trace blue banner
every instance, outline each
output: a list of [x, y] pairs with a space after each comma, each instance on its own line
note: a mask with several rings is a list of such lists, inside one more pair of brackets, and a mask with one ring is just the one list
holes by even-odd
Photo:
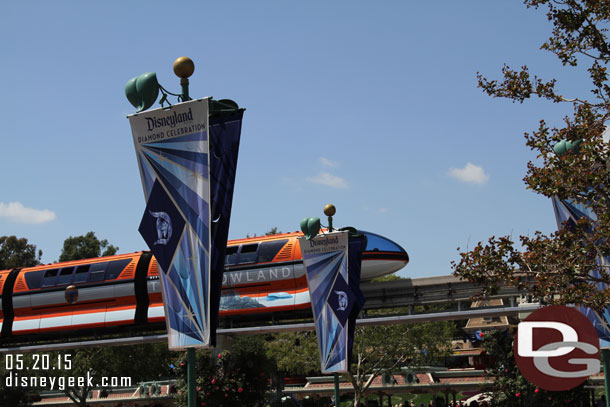
[[199, 99], [176, 105], [168, 109], [157, 109], [129, 116], [147, 205], [139, 230], [159, 264], [170, 349], [214, 346], [226, 245], [227, 240], [240, 135], [242, 111], [211, 118], [208, 111], [208, 99]]
[[[556, 220], [559, 228], [564, 227], [564, 224], [571, 225], [575, 225], [578, 219], [585, 218], [595, 221], [597, 218], [591, 209], [583, 205], [577, 204], [569, 200], [562, 200], [555, 196], [552, 199]], [[606, 308], [602, 310], [596, 310], [586, 307], [578, 306], [579, 310], [591, 321], [595, 328], [600, 339], [600, 347], [606, 348], [610, 347], [610, 308]], [[593, 277], [600, 280], [597, 284], [599, 290], [604, 290], [608, 288], [608, 285], [601, 281], [603, 279], [598, 269], [593, 269], [590, 273]], [[608, 268], [610, 265], [610, 258], [606, 257], [598, 257], [596, 260], [599, 266]]]
[[211, 229], [212, 249], [211, 266], [212, 274], [210, 292], [210, 324], [214, 328], [210, 341], [212, 347], [216, 345], [215, 330], [218, 324], [218, 318], [225, 262], [225, 255], [228, 237], [238, 156], [243, 115], [243, 109], [233, 113], [227, 113], [210, 116], [209, 121], [210, 139], [211, 145], [210, 164], [211, 212], [212, 216]]
[[316, 329], [322, 373], [346, 373], [349, 369], [356, 319], [364, 303], [364, 298], [359, 288], [361, 259], [364, 246], [362, 237], [349, 243], [348, 232], [333, 232], [308, 240], [302, 236], [299, 240], [307, 277]]

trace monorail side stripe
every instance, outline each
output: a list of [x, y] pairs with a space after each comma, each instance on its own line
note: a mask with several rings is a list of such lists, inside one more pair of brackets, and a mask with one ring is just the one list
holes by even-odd
[[13, 269], [9, 274], [6, 280], [3, 288], [2, 297], [2, 305], [4, 317], [1, 333], [1, 337], [7, 337], [11, 335], [14, 318], [13, 302], [12, 298], [14, 286], [18, 275], [21, 269]]
[[135, 325], [142, 324], [146, 324], [148, 321], [148, 313], [149, 301], [147, 285], [147, 281], [149, 265], [152, 258], [152, 252], [143, 252], [136, 267], [136, 271], [134, 281], [134, 288], [136, 299], [136, 309], [134, 321]]

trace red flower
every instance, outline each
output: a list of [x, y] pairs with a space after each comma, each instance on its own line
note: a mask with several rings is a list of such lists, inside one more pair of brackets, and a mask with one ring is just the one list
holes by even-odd
[[215, 378], [214, 380], [213, 378], [211, 381], [212, 384], [215, 384], [216, 382]]
[[197, 387], [197, 391], [201, 391], [201, 387]]
[[206, 392], [206, 396], [210, 396], [212, 394], [210, 392]]
[[241, 393], [245, 390], [241, 387], [238, 388], [238, 393]]
[[225, 398], [228, 398], [229, 396], [229, 394], [225, 393]]
[[206, 406], [206, 403], [204, 402], [201, 403], [202, 406]]
[[218, 359], [222, 359], [222, 355], [220, 352], [218, 355]]
[[521, 393], [519, 392], [515, 394], [516, 397], [520, 397]]
[[540, 389], [536, 388], [534, 391], [535, 393], [539, 393]]
[[219, 387], [217, 386], [216, 385], [215, 390], [219, 390]]

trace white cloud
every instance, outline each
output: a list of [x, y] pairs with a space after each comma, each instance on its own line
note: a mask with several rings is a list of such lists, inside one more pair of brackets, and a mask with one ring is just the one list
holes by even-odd
[[347, 182], [342, 178], [326, 172], [322, 172], [314, 177], [309, 177], [305, 179], [311, 183], [319, 184], [328, 186], [332, 188], [343, 189], [347, 188]]
[[335, 161], [333, 161], [323, 157], [320, 157], [318, 160], [320, 164], [326, 167], [334, 168], [339, 167], [339, 163]]
[[56, 214], [52, 211], [46, 209], [42, 210], [24, 207], [20, 202], [11, 202], [7, 204], [0, 202], [0, 217], [3, 217], [18, 223], [37, 224], [48, 222], [56, 219]]
[[489, 177], [485, 172], [483, 168], [468, 162], [464, 168], [450, 168], [448, 174], [450, 176], [464, 182], [472, 183], [482, 185], [488, 181]]

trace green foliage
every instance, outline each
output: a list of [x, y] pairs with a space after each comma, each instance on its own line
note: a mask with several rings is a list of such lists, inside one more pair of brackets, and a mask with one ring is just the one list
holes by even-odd
[[70, 236], [69, 238], [65, 239], [61, 255], [60, 256], [59, 261], [65, 261], [76, 260], [100, 257], [101, 256], [110, 256], [116, 254], [119, 248], [110, 244], [106, 239], [100, 240], [96, 237], [95, 233], [92, 231], [84, 235], [74, 237]]
[[276, 362], [278, 370], [289, 376], [302, 376], [319, 373], [320, 369], [320, 362], [315, 331], [307, 332], [286, 332], [274, 334], [269, 341], [266, 342], [266, 351], [268, 356]]
[[[404, 366], [414, 367], [442, 363], [451, 350], [451, 343], [455, 330], [454, 324], [450, 322], [435, 322], [429, 323], [356, 327], [351, 368], [347, 375], [354, 388], [354, 407], [372, 383], [374, 379], [387, 372], [395, 372]], [[315, 332], [276, 333], [271, 340], [267, 342], [267, 354], [276, 360], [278, 369], [289, 375], [313, 375], [320, 374], [320, 361]]]
[[405, 279], [395, 274], [388, 274], [390, 275], [386, 275], [379, 277], [378, 277], [372, 280], [373, 283], [383, 282], [392, 281], [402, 280]]
[[266, 236], [278, 234], [281, 234], [282, 232], [278, 230], [278, 227], [271, 227], [265, 234]]
[[34, 266], [40, 264], [40, 259], [42, 255], [42, 251], [36, 252], [36, 246], [32, 244], [28, 244], [28, 240], [25, 238], [18, 238], [15, 236], [0, 236], [0, 270], [15, 268], [28, 267]]
[[[268, 389], [268, 379], [273, 368], [273, 364], [266, 356], [262, 338], [245, 337], [239, 338], [232, 344], [233, 352], [225, 351], [219, 354], [217, 358], [212, 358], [210, 350], [198, 350], [196, 354], [197, 406], [231, 407], [252, 406], [263, 406], [265, 402], [265, 394]], [[176, 400], [177, 406], [187, 406], [188, 397], [187, 384], [187, 366], [185, 353], [178, 362], [178, 368], [177, 372], [180, 378], [178, 382], [179, 391]]]
[[[102, 385], [102, 377], [131, 377], [132, 386], [142, 381], [156, 380], [167, 375], [172, 355], [164, 342], [158, 344], [146, 344], [127, 346], [81, 348], [68, 352], [59, 352], [54, 354], [51, 360], [55, 362], [55, 369], [44, 372], [45, 375], [84, 377], [91, 376], [94, 385]], [[82, 386], [66, 387], [64, 393], [78, 406], [86, 407], [86, 400], [89, 392], [98, 387], [92, 387], [87, 382]], [[68, 355], [72, 365], [70, 370], [65, 368], [65, 362], [62, 367], [57, 365], [57, 355], [61, 355], [61, 360], [65, 360], [63, 355]]]
[[357, 407], [360, 400], [375, 378], [387, 372], [392, 373], [404, 366], [413, 367], [435, 364], [443, 360], [450, 352], [453, 329], [453, 324], [446, 322], [430, 322], [428, 323], [392, 325], [380, 325], [356, 328], [353, 352], [353, 360], [351, 368], [347, 376], [354, 387], [354, 407]]
[[486, 376], [494, 379], [496, 384], [491, 400], [491, 406], [496, 407], [529, 406], [537, 406], [556, 407], [570, 405], [587, 405], [588, 397], [588, 391], [584, 388], [584, 384], [570, 391], [552, 392], [537, 388], [522, 376], [515, 362], [513, 351], [513, 337], [507, 332], [494, 331], [486, 333], [483, 343], [483, 347], [490, 362], [487, 366]]
[[[284, 232], [278, 230], [278, 227], [271, 227], [266, 233], [265, 231], [265, 236], [280, 234]], [[248, 234], [247, 233], [246, 238], [256, 237], [258, 236], [256, 233], [251, 236], [252, 235]]]
[[[610, 283], [610, 270], [597, 264], [597, 258], [610, 255], [610, 145], [602, 139], [610, 115], [610, 87], [608, 83], [607, 66], [610, 61], [610, 45], [605, 31], [610, 21], [610, 8], [605, 0], [525, 0], [526, 7], [546, 8], [548, 20], [553, 24], [552, 34], [541, 48], [555, 54], [564, 65], [586, 67], [590, 81], [591, 98], [587, 100], [576, 97], [568, 98], [558, 92], [555, 79], [544, 81], [530, 74], [526, 65], [518, 70], [503, 66], [503, 80], [489, 80], [479, 74], [479, 86], [492, 97], [502, 97], [521, 103], [532, 97], [538, 97], [554, 103], [571, 103], [573, 108], [573, 115], [564, 118], [564, 128], [549, 128], [543, 119], [538, 128], [525, 136], [525, 144], [537, 154], [537, 161], [528, 163], [524, 180], [528, 188], [547, 197], [556, 196], [589, 207], [597, 216], [596, 222], [583, 219], [571, 227], [566, 227], [547, 236], [537, 231], [533, 236], [521, 236], [517, 242], [510, 237], [492, 237], [485, 243], [479, 242], [474, 249], [460, 254], [460, 261], [453, 264], [454, 273], [458, 276], [480, 284], [484, 287], [484, 294], [494, 294], [502, 284], [508, 283], [531, 292], [534, 296], [550, 303], [586, 305], [595, 308], [604, 308], [610, 300], [610, 290], [598, 291], [598, 282]], [[564, 140], [574, 143], [582, 139], [579, 151], [570, 151], [559, 156], [554, 151], [554, 145]], [[596, 268], [601, 272], [601, 278], [594, 277], [589, 273]]]
[[[5, 360], [6, 355], [3, 355], [2, 362], [0, 365], [0, 406], [9, 406], [20, 407], [31, 406], [32, 402], [39, 398], [39, 389], [28, 387], [23, 387], [14, 385], [8, 381], [11, 385], [7, 387], [7, 378], [9, 374], [13, 374], [13, 380], [16, 380], [14, 375], [22, 372], [15, 369], [8, 371], [6, 369], [6, 364]], [[32, 366], [31, 360], [28, 355], [24, 355], [24, 366]]]

